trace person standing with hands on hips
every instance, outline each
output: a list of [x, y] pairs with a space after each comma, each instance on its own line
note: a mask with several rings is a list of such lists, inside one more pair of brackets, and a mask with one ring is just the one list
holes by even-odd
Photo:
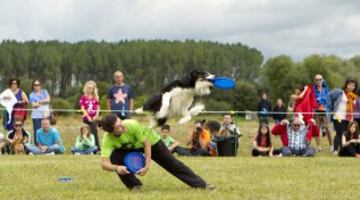
[[145, 152], [145, 166], [136, 173], [139, 175], [144, 177], [150, 168], [151, 160], [153, 160], [170, 173], [185, 183], [194, 188], [207, 189], [211, 190], [215, 188], [215, 186], [207, 184], [202, 178], [194, 173], [191, 169], [175, 158], [161, 139], [159, 135], [152, 129], [146, 128], [135, 120], [130, 119], [122, 121], [121, 119], [114, 115], [108, 115], [101, 120], [101, 127], [106, 132], [103, 137], [101, 156], [101, 166], [103, 170], [116, 172], [121, 180], [129, 190], [140, 190], [142, 185], [140, 181], [134, 174], [130, 174], [126, 166], [124, 166], [124, 157], [131, 152]]

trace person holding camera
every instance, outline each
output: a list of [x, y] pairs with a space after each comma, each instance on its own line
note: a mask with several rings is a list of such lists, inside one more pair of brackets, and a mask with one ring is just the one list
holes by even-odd
[[185, 147], [177, 146], [174, 150], [174, 152], [181, 156], [209, 156], [211, 147], [210, 149], [211, 138], [210, 134], [204, 127], [206, 120], [199, 120], [194, 122], [194, 129], [192, 133], [191, 132], [191, 137], [188, 143], [186, 144], [190, 147]]

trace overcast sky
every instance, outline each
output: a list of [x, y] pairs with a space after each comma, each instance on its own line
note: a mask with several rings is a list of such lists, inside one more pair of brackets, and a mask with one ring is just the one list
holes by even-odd
[[296, 60], [300, 60], [304, 57], [313, 53], [326, 54], [334, 54], [347, 58], [360, 53], [360, 2], [355, 0], [215, 0], [92, 0], [0, 0], [0, 40], [6, 39], [27, 40], [50, 40], [54, 39], [73, 42], [90, 39], [98, 40], [115, 41], [123, 39], [157, 39], [182, 40], [187, 39], [206, 40], [235, 43], [239, 42], [258, 49], [263, 52], [266, 58], [283, 54], [289, 55]]

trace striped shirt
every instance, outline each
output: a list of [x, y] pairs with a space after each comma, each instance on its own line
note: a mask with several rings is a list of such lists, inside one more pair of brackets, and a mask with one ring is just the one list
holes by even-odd
[[287, 128], [288, 131], [287, 131], [289, 143], [288, 146], [291, 149], [298, 150], [305, 149], [308, 145], [306, 138], [308, 130], [308, 127], [304, 125], [301, 125], [299, 130], [297, 131], [295, 131], [290, 124]]

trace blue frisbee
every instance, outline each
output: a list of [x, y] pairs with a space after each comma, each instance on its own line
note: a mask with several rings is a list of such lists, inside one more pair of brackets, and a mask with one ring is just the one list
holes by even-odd
[[73, 178], [71, 177], [67, 177], [63, 176], [65, 177], [59, 177], [58, 180], [60, 182], [72, 182], [73, 180]]
[[129, 171], [133, 174], [134, 174], [139, 170], [145, 166], [145, 158], [143, 154], [139, 152], [131, 152], [126, 155], [124, 159], [124, 163], [128, 170]]
[[214, 86], [219, 89], [231, 89], [235, 88], [235, 81], [233, 79], [226, 77], [215, 77], [212, 82], [213, 82]]

